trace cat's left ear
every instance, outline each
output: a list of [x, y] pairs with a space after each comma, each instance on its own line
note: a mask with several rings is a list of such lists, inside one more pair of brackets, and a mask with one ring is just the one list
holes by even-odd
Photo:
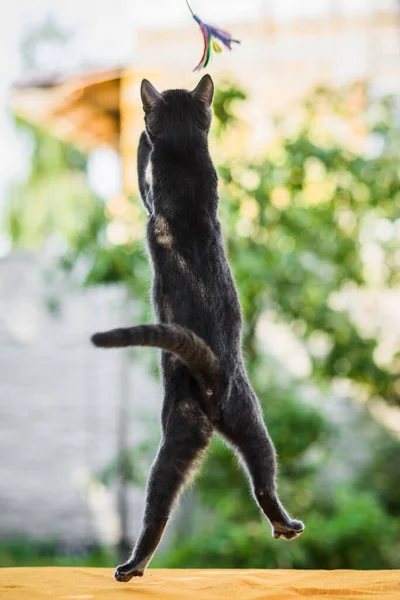
[[141, 97], [144, 111], [147, 113], [151, 111], [157, 104], [161, 100], [162, 96], [156, 89], [147, 79], [143, 79], [141, 86]]
[[204, 102], [206, 105], [211, 106], [213, 98], [214, 92], [214, 84], [212, 78], [207, 74], [202, 77], [202, 78], [195, 89], [193, 90], [192, 94]]

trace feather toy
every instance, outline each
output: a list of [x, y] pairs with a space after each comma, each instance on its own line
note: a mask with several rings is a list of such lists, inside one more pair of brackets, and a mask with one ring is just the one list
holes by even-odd
[[231, 51], [232, 43], [240, 44], [240, 41], [232, 38], [231, 34], [221, 29], [205, 23], [196, 15], [194, 13], [188, 1], [188, 0], [185, 1], [194, 19], [199, 25], [203, 38], [204, 45], [203, 52], [201, 59], [197, 66], [193, 69], [196, 71], [206, 68], [209, 63], [211, 57], [212, 49], [217, 53], [221, 53], [222, 49], [220, 42]]

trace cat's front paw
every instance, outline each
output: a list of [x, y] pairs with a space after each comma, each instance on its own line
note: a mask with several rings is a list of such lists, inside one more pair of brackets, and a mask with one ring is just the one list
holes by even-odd
[[300, 534], [304, 531], [305, 527], [302, 521], [298, 520], [292, 520], [287, 523], [272, 522], [273, 532], [273, 537], [276, 539], [283, 537], [288, 540], [296, 539]]
[[134, 577], [138, 576], [140, 577], [144, 575], [144, 570], [136, 568], [130, 563], [126, 563], [123, 565], [118, 566], [114, 573], [114, 577], [117, 581], [122, 582], [126, 582], [130, 581]]

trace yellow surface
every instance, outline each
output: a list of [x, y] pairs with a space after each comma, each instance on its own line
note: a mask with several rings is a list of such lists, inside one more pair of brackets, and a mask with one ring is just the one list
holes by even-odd
[[114, 581], [110, 569], [60, 568], [18, 568], [0, 569], [0, 600], [90, 600], [105, 599], [110, 600], [134, 598], [138, 600], [264, 600], [274, 599], [279, 600], [306, 598], [329, 600], [375, 599], [400, 600], [400, 571], [344, 571], [244, 570], [172, 570], [149, 569], [143, 578], [136, 578], [125, 584]]

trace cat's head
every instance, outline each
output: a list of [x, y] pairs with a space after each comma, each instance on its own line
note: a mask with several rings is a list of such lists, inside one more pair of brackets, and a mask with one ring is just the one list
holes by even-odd
[[147, 130], [153, 140], [160, 140], [171, 146], [183, 146], [207, 136], [211, 123], [212, 114], [211, 107], [214, 91], [214, 85], [210, 75], [205, 75], [193, 91], [181, 90], [170, 90], [160, 93], [148, 80], [144, 79], [141, 85], [141, 96]]

